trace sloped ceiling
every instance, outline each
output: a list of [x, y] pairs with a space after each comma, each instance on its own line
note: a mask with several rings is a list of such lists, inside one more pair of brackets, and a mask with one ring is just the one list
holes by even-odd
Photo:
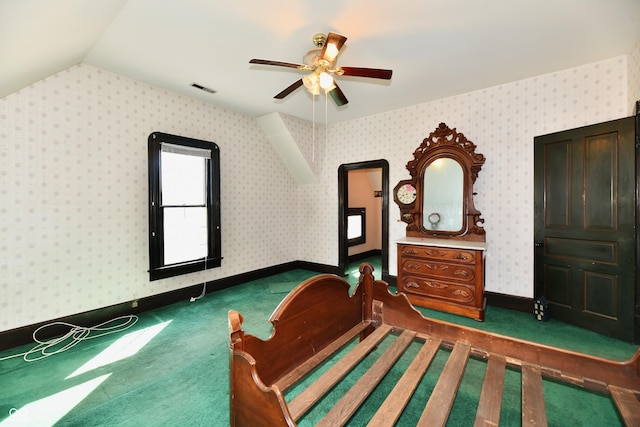
[[[281, 102], [272, 97], [303, 75], [296, 69], [251, 65], [247, 61], [256, 58], [302, 63], [302, 56], [314, 47], [311, 41], [315, 33], [337, 32], [349, 37], [338, 59], [338, 65], [394, 69], [393, 79], [386, 81], [340, 76], [339, 82], [350, 103], [338, 108], [329, 101], [327, 116], [330, 123], [370, 115], [629, 53], [633, 43], [640, 38], [640, 0], [401, 0], [397, 1], [379, 0], [274, 0], [266, 2], [193, 0], [0, 0], [0, 98], [78, 63], [85, 63], [256, 117], [276, 111], [308, 120], [312, 119], [312, 96], [301, 87]], [[324, 121], [325, 103], [316, 99], [316, 119]], [[212, 95], [190, 86], [194, 83], [216, 90]]]

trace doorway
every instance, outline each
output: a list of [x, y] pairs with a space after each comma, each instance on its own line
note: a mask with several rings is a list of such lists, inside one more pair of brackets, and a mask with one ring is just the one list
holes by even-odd
[[[375, 277], [389, 281], [388, 266], [389, 172], [389, 163], [383, 159], [341, 165], [338, 170], [339, 216], [338, 230], [339, 234], [339, 258], [338, 273], [343, 276], [347, 273], [351, 259], [355, 264], [364, 257], [374, 256], [379, 258], [380, 271], [374, 273]], [[352, 181], [364, 182], [355, 192], [357, 197], [349, 197], [350, 177]], [[354, 233], [352, 224], [352, 236], [348, 235], [350, 218], [357, 228], [358, 220], [363, 227]], [[351, 206], [349, 200], [358, 200], [354, 204], [369, 206]], [[366, 187], [366, 179], [371, 183], [371, 187]]]
[[544, 295], [549, 302], [553, 318], [626, 341], [637, 341], [637, 331], [634, 332], [634, 302], [639, 292], [636, 252], [637, 241], [636, 220], [637, 204], [636, 157], [634, 117], [608, 122], [536, 137], [534, 141], [534, 267], [536, 296]]

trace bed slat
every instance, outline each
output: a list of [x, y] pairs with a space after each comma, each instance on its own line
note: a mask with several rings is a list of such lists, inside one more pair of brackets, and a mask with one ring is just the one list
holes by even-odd
[[471, 349], [468, 344], [457, 342], [454, 347], [423, 412], [418, 422], [418, 426], [443, 426], [445, 425], [455, 398]]
[[547, 424], [543, 385], [540, 366], [527, 363], [523, 363], [521, 370], [522, 374], [522, 426], [546, 426]]
[[414, 339], [416, 332], [405, 330], [394, 342], [356, 382], [349, 390], [327, 413], [319, 422], [315, 427], [326, 427], [343, 426], [351, 417], [404, 352]]
[[336, 352], [353, 339], [371, 324], [369, 321], [363, 321], [348, 331], [322, 350], [278, 380], [275, 384], [279, 387], [282, 392], [286, 391], [290, 387], [314, 369], [325, 360]]
[[610, 384], [609, 389], [617, 407], [624, 421], [627, 426], [640, 426], [640, 402], [633, 391], [616, 386]]
[[499, 421], [504, 383], [504, 379], [506, 368], [506, 361], [504, 356], [495, 354], [490, 354], [488, 361], [475, 420], [474, 427], [493, 426], [499, 426]]
[[441, 339], [430, 339], [424, 343], [421, 349], [387, 398], [370, 421], [368, 427], [394, 426], [416, 389], [437, 351], [441, 343]]
[[382, 325], [373, 332], [353, 349], [343, 357], [307, 388], [292, 400], [288, 406], [293, 419], [297, 421], [308, 410], [329, 390], [338, 382], [361, 360], [391, 331], [391, 326], [387, 325]]

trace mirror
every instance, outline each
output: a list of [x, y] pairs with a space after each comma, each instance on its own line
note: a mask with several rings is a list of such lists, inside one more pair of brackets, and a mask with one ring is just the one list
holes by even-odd
[[479, 211], [475, 209], [473, 197], [473, 186], [485, 159], [483, 155], [475, 152], [476, 145], [454, 129], [450, 128], [442, 122], [422, 143], [413, 153], [414, 157], [406, 166], [412, 178], [400, 181], [394, 190], [394, 199], [400, 208], [401, 220], [407, 223], [407, 237], [451, 238], [474, 241], [485, 241], [485, 232], [481, 225], [484, 221]]
[[428, 230], [451, 231], [457, 231], [461, 229], [463, 224], [463, 197], [464, 187], [462, 166], [454, 159], [445, 157], [436, 159], [427, 165], [423, 174], [423, 227]]

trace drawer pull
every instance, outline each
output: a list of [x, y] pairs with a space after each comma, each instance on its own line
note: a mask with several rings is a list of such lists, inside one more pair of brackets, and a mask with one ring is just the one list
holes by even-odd
[[467, 298], [471, 295], [466, 291], [461, 289], [456, 289], [452, 291], [452, 294], [457, 296], [461, 296], [465, 298]]
[[469, 277], [469, 272], [465, 270], [456, 270], [454, 273], [455, 276], [462, 276], [466, 278]]
[[458, 253], [455, 257], [456, 259], [461, 260], [466, 260], [464, 261], [471, 259], [471, 258], [472, 257], [465, 253]]
[[406, 283], [405, 287], [408, 288], [419, 288], [419, 285], [417, 283], [413, 282], [410, 282]]
[[425, 281], [425, 284], [428, 286], [432, 288], [443, 289], [448, 287], [448, 285], [441, 283], [437, 282]]
[[406, 254], [413, 255], [417, 255], [419, 252], [416, 250], [412, 248], [407, 248], [403, 250], [403, 253]]
[[420, 266], [416, 264], [410, 263], [411, 264], [407, 264], [406, 267], [411, 269], [418, 270], [420, 269]]
[[425, 249], [425, 253], [428, 255], [433, 256], [443, 256], [447, 254], [447, 252], [436, 249]]
[[449, 267], [445, 265], [433, 264], [429, 263], [425, 263], [425, 266], [430, 269], [435, 270], [447, 270], [448, 268]]

